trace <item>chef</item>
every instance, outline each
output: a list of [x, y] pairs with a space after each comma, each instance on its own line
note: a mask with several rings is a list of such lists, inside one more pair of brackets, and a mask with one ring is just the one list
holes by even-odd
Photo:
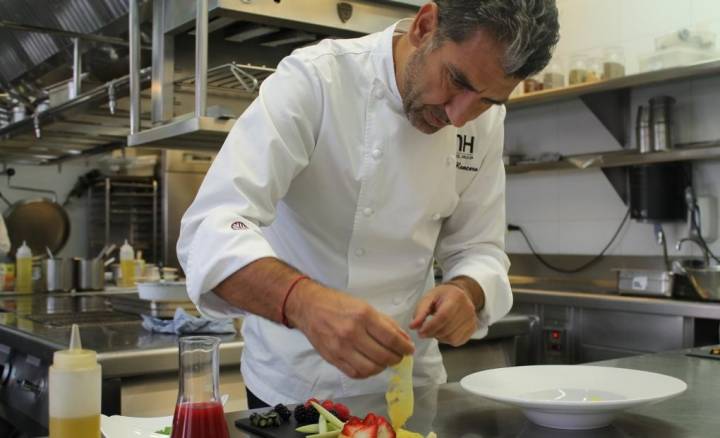
[[[558, 15], [554, 0], [437, 0], [421, 7], [415, 18], [402, 21], [381, 32], [356, 39], [323, 41], [290, 54], [262, 85], [259, 96], [235, 123], [196, 196], [183, 218], [177, 248], [191, 298], [203, 314], [210, 317], [244, 317], [242, 370], [250, 407], [385, 391], [388, 366], [399, 362], [403, 355], [414, 354], [414, 385], [445, 382], [446, 376], [437, 342], [458, 346], [487, 332], [487, 327], [509, 311], [512, 301], [504, 243], [505, 221], [503, 149], [504, 102], [522, 79], [540, 71], [547, 64], [558, 38]], [[436, 259], [445, 277], [436, 286], [432, 261]]]

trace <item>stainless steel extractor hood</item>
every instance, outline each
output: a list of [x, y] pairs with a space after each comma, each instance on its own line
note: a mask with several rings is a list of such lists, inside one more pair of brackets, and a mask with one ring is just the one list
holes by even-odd
[[[232, 58], [232, 53], [238, 48], [254, 44], [260, 48], [259, 52], [286, 49], [286, 55], [293, 48], [312, 43], [324, 37], [353, 37], [381, 30], [394, 22], [413, 15], [418, 7], [407, 2], [356, 0], [156, 0], [153, 5], [152, 94], [151, 112], [153, 127], [146, 130], [140, 129], [139, 116], [141, 112], [138, 87], [131, 86], [131, 132], [127, 139], [128, 146], [193, 149], [218, 149], [243, 108], [230, 108], [221, 101], [219, 107], [214, 96], [245, 94], [247, 104], [253, 99], [259, 83], [271, 72], [273, 68]], [[180, 91], [186, 91], [190, 84], [195, 92], [192, 113], [177, 113]], [[179, 80], [183, 60], [189, 51], [194, 51], [192, 80]], [[139, 52], [136, 45], [131, 44], [131, 61]], [[139, 27], [137, 19], [133, 20], [133, 11], [131, 3], [131, 26]], [[187, 41], [187, 36], [193, 36], [194, 48]], [[226, 61], [219, 63], [213, 61], [224, 56]]]

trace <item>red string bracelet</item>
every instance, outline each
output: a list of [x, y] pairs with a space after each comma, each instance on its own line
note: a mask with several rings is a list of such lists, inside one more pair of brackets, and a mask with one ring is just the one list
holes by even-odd
[[289, 328], [292, 328], [289, 323], [285, 310], [288, 299], [292, 292], [295, 290], [295, 286], [301, 281], [310, 278], [305, 275], [300, 275], [292, 281], [284, 297], [281, 309], [281, 316], [282, 324]]

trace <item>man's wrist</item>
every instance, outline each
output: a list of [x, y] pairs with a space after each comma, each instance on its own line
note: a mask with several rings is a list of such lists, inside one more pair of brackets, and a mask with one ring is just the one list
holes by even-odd
[[317, 293], [318, 284], [310, 278], [302, 280], [295, 286], [295, 290], [293, 292], [288, 298], [285, 304], [285, 316], [290, 327], [297, 328], [301, 328], [306, 313], [309, 308], [307, 303], [313, 301], [312, 296]]
[[457, 287], [466, 293], [473, 303], [476, 310], [480, 310], [484, 308], [485, 304], [485, 295], [481, 286], [472, 278], [465, 276], [458, 276], [444, 283], [447, 284], [452, 285]]

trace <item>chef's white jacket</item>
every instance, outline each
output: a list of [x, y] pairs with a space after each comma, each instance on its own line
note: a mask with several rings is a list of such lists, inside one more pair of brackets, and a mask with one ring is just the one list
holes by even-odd
[[[395, 78], [392, 49], [395, 25], [382, 32], [351, 40], [329, 40], [298, 50], [283, 60], [261, 87], [260, 95], [237, 121], [209, 170], [192, 205], [183, 216], [177, 250], [186, 275], [189, 294], [202, 313], [210, 317], [245, 316], [242, 332], [245, 341], [241, 369], [246, 386], [267, 404], [298, 402], [313, 396], [322, 399], [386, 390], [387, 372], [365, 380], [351, 380], [319, 356], [302, 333], [233, 307], [212, 292], [217, 284], [251, 262], [264, 257], [278, 257], [318, 281], [362, 299], [396, 319], [407, 329], [419, 299], [434, 284], [432, 258], [439, 260], [446, 280], [463, 275], [476, 279], [486, 294], [485, 308], [478, 314], [483, 330], [510, 310], [512, 299], [507, 273], [510, 264], [504, 252], [505, 210], [504, 197], [505, 177], [502, 159], [504, 107], [496, 106], [462, 128], [447, 127], [432, 135], [422, 134], [406, 120]], [[421, 340], [411, 332], [416, 346], [414, 384], [443, 383], [447, 378], [436, 340]]]

